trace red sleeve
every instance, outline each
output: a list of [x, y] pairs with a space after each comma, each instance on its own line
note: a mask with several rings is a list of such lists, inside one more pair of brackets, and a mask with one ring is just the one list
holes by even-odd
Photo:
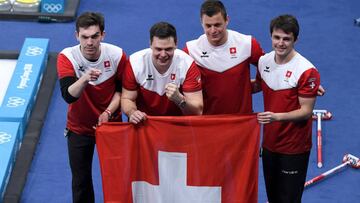
[[60, 79], [66, 77], [76, 77], [76, 76], [72, 63], [70, 61], [64, 54], [60, 53], [58, 56], [57, 61], [57, 68], [58, 78]]
[[261, 83], [262, 79], [258, 68], [257, 67], [256, 74], [255, 83], [261, 90]]
[[183, 51], [189, 55], [189, 51], [186, 45], [185, 46], [183, 49]]
[[303, 73], [300, 77], [298, 84], [298, 92], [299, 96], [304, 97], [314, 97], [318, 94], [317, 93], [320, 83], [320, 76], [318, 72], [315, 68], [311, 68]]
[[131, 60], [127, 60], [125, 67], [124, 73], [123, 76], [123, 87], [128, 90], [136, 90], [138, 89], [138, 85], [136, 81], [136, 79], [134, 75], [130, 61]]
[[184, 92], [193, 92], [202, 90], [201, 83], [201, 75], [199, 70], [194, 61], [188, 70], [182, 88]]
[[256, 66], [258, 65], [259, 58], [263, 55], [264, 55], [264, 52], [260, 45], [254, 37], [252, 37], [251, 46], [251, 54], [250, 63]]
[[123, 52], [123, 53], [117, 68], [117, 80], [121, 82], [122, 81], [125, 68], [127, 62], [127, 58], [125, 52]]

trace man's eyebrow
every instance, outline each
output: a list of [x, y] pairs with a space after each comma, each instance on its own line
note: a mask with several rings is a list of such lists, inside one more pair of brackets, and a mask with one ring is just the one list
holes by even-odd
[[88, 37], [92, 37], [100, 35], [100, 32], [97, 32], [92, 35], [87, 35], [83, 34], [80, 36], [85, 37], [87, 38]]

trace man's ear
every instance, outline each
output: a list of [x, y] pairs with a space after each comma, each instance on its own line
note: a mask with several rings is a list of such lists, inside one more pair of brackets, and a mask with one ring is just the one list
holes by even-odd
[[74, 33], [75, 37], [77, 40], [77, 41], [81, 41], [79, 39], [79, 34], [76, 30]]
[[101, 40], [102, 42], [105, 38], [106, 32], [104, 31], [102, 33]]

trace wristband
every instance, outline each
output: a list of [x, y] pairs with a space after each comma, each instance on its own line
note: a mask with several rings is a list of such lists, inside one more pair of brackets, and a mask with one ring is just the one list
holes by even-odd
[[111, 111], [108, 109], [107, 108], [104, 112], [108, 114], [108, 118], [110, 119], [112, 115]]

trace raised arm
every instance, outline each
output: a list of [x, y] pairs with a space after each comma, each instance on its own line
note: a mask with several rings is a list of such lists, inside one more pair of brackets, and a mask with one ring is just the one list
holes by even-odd
[[81, 94], [83, 90], [88, 84], [88, 83], [92, 81], [96, 81], [99, 77], [101, 75], [101, 71], [100, 71], [96, 69], [88, 69], [85, 74], [79, 78], [76, 82], [69, 86], [68, 91], [70, 95], [77, 98], [80, 97]]

